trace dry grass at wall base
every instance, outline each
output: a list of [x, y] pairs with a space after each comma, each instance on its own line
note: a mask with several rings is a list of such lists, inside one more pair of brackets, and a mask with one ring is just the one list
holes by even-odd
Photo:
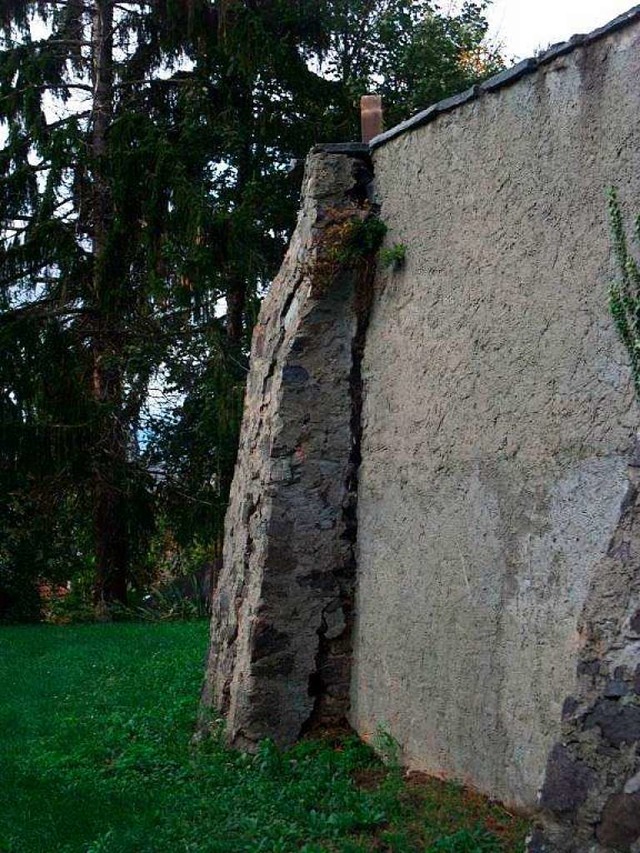
[[208, 630], [207, 621], [150, 624], [120, 623], [66, 626], [7, 627], [0, 629], [0, 847], [1, 853], [232, 853], [236, 851], [302, 851], [306, 853], [388, 851], [521, 851], [527, 826], [498, 807], [458, 787], [415, 776], [405, 779], [395, 767], [384, 767], [369, 748], [353, 737], [308, 740], [283, 753], [266, 741], [254, 757], [225, 750], [216, 739], [192, 745]]

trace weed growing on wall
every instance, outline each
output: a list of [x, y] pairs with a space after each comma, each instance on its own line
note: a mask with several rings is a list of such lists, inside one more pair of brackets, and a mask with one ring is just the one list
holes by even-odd
[[384, 223], [378, 219], [372, 206], [366, 204], [331, 208], [325, 210], [325, 223], [316, 235], [314, 241], [315, 256], [313, 269], [308, 271], [312, 275], [314, 287], [317, 293], [323, 293], [329, 290], [333, 283], [343, 273], [365, 268], [371, 263], [384, 239], [387, 229]]
[[394, 270], [398, 270], [404, 265], [406, 257], [406, 245], [399, 243], [395, 243], [390, 247], [381, 249], [379, 255], [383, 267], [390, 268]]
[[[640, 270], [638, 264], [630, 252], [621, 210], [616, 190], [612, 187], [608, 192], [608, 205], [614, 252], [617, 261], [619, 277], [610, 285], [609, 294], [610, 310], [620, 337], [626, 348], [630, 359], [633, 379], [636, 391], [640, 397]], [[640, 240], [640, 217], [637, 217], [634, 230], [636, 238]]]
[[380, 246], [387, 232], [387, 227], [377, 216], [370, 216], [364, 220], [353, 220], [350, 228], [345, 236], [345, 240], [341, 250], [342, 261], [348, 263], [367, 258], [376, 252]]
[[401, 748], [398, 742], [384, 725], [379, 724], [377, 728], [376, 733], [372, 741], [372, 745], [376, 752], [387, 767], [400, 771], [401, 767]]

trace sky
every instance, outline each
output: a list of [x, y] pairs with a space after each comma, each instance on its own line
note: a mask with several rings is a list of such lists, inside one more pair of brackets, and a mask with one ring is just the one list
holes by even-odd
[[634, 0], [494, 0], [486, 15], [490, 24], [489, 41], [501, 43], [508, 58], [518, 60], [532, 56], [539, 49], [554, 43], [567, 40], [576, 33], [585, 33], [597, 28], [634, 6]]

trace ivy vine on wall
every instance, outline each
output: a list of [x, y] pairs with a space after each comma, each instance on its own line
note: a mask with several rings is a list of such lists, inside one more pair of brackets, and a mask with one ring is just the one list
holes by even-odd
[[[611, 284], [609, 290], [609, 305], [616, 327], [629, 355], [636, 392], [640, 398], [640, 267], [630, 251], [621, 209], [616, 189], [612, 187], [608, 192], [608, 207], [614, 252], [618, 269], [618, 276]], [[636, 218], [634, 230], [636, 238], [640, 242], [640, 216]]]

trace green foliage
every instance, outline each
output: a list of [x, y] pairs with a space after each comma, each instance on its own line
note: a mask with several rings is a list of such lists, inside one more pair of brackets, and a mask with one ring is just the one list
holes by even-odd
[[[210, 615], [210, 599], [203, 589], [200, 575], [185, 573], [177, 577], [168, 576], [164, 582], [156, 580], [153, 584], [131, 591], [126, 604], [114, 602], [107, 609], [96, 607], [93, 597], [93, 572], [74, 575], [70, 585], [70, 590], [53, 588], [50, 594], [42, 600], [38, 597], [38, 614], [44, 622], [59, 625], [77, 624], [110, 621], [136, 621], [150, 622], [183, 621], [202, 619]], [[12, 621], [26, 621], [23, 617]], [[200, 570], [205, 563], [201, 562], [199, 566]]]
[[143, 595], [138, 605], [117, 609], [115, 616], [119, 619], [134, 619], [154, 622], [161, 621], [180, 621], [200, 619], [206, 618], [209, 614], [207, 602], [203, 594], [196, 576], [184, 578], [182, 585], [170, 584], [164, 587], [161, 586], [150, 593]]
[[401, 765], [401, 748], [398, 742], [389, 731], [388, 728], [382, 725], [378, 725], [375, 735], [372, 741], [372, 745], [376, 752], [380, 757], [384, 764], [391, 769], [399, 772]]
[[428, 849], [430, 853], [473, 853], [500, 853], [504, 849], [494, 835], [482, 828], [471, 831], [464, 829], [457, 832], [438, 841]]
[[484, 79], [505, 66], [498, 51], [485, 43], [488, 26], [484, 13], [489, 5], [488, 1], [461, 3], [456, 12], [446, 13], [433, 0], [352, 0], [348, 3], [329, 0], [324, 5], [328, 43], [322, 56], [322, 67], [327, 75], [339, 82], [338, 97], [343, 99], [343, 126], [355, 137], [357, 116], [350, 117], [346, 107], [368, 91], [382, 94], [386, 125], [391, 127], [418, 110]]
[[371, 215], [364, 218], [352, 218], [346, 223], [347, 227], [343, 231], [340, 244], [336, 249], [336, 258], [340, 263], [353, 264], [359, 261], [373, 256], [379, 248], [387, 232], [387, 226], [376, 215]]
[[[85, 565], [91, 562], [108, 594], [115, 594], [115, 582], [125, 589], [125, 573], [142, 557], [153, 522], [153, 482], [135, 451], [136, 430], [152, 374], [168, 348], [164, 317], [160, 323], [158, 276], [164, 232], [171, 220], [172, 243], [190, 246], [199, 197], [188, 202], [190, 216], [172, 222], [185, 201], [179, 192], [184, 188], [182, 102], [167, 91], [152, 93], [156, 68], [170, 59], [161, 20], [129, 14], [110, 3], [70, 4], [24, 1], [16, 18], [5, 23], [0, 44], [0, 124], [4, 135], [0, 161], [0, 346], [0, 380], [5, 393], [0, 472], [1, 503], [9, 499], [23, 506], [47, 506], [40, 518], [34, 511], [33, 525], [44, 529], [33, 571], [49, 579], [57, 552], [67, 545], [67, 578], [73, 571], [77, 549], [64, 540], [69, 520], [82, 548]], [[164, 269], [161, 294], [166, 301], [191, 260], [189, 254]], [[114, 38], [101, 42], [91, 14], [99, 9], [106, 15], [115, 14]], [[15, 526], [12, 535], [28, 540], [13, 551], [28, 549], [32, 526]], [[167, 155], [167, 120], [173, 124], [173, 158]], [[97, 76], [105, 85], [98, 104]], [[135, 90], [128, 82], [137, 74], [141, 78]]]
[[237, 451], [237, 444], [243, 408], [246, 357], [230, 348], [223, 329], [209, 323], [209, 328], [193, 335], [183, 343], [180, 354], [167, 365], [167, 388], [183, 399], [181, 405], [174, 410], [158, 412], [147, 421], [147, 444], [143, 456], [150, 468], [159, 471], [157, 490], [157, 523], [160, 534], [170, 531], [183, 560], [206, 546], [219, 550], [223, 532], [224, 519]]
[[[640, 269], [637, 262], [630, 253], [621, 209], [615, 188], [611, 188], [608, 193], [608, 205], [614, 252], [618, 267], [619, 278], [610, 285], [609, 294], [609, 305], [618, 333], [628, 352], [636, 392], [640, 395]], [[640, 216], [635, 223], [635, 237], [640, 240]]]
[[[0, 629], [0, 683], [12, 686], [0, 694], [0, 764], [2, 768], [2, 795], [0, 799], [0, 848], [7, 853], [36, 853], [45, 851], [123, 853], [250, 853], [254, 851], [367, 853], [377, 848], [404, 853], [423, 849], [465, 827], [479, 845], [436, 848], [455, 850], [520, 850], [523, 826], [517, 832], [518, 843], [489, 848], [475, 826], [487, 815], [495, 821], [496, 807], [483, 806], [481, 815], [465, 806], [460, 789], [448, 785], [426, 790], [424, 800], [417, 797], [417, 789], [407, 789], [397, 773], [388, 774], [369, 748], [352, 736], [338, 741], [308, 740], [285, 752], [264, 741], [254, 756], [224, 749], [219, 735], [194, 744], [192, 737], [208, 635], [207, 622], [20, 627]], [[503, 811], [501, 821], [514, 823]]]
[[[271, 0], [267, 3], [196, 0], [131, 5], [96, 1], [12, 0], [0, 14], [0, 614], [37, 614], [37, 579], [65, 579], [90, 569], [115, 598], [152, 571], [151, 558], [167, 524], [185, 554], [195, 542], [219, 547], [237, 447], [250, 340], [260, 301], [279, 265], [295, 221], [301, 181], [285, 167], [303, 158], [314, 143], [358, 138], [357, 96], [374, 88], [383, 94], [388, 124], [491, 73], [501, 60], [481, 45], [486, 32], [485, 3], [466, 2], [450, 17], [426, 0]], [[352, 264], [379, 247], [380, 223], [353, 230], [338, 251]], [[97, 8], [114, 15], [112, 34], [100, 48], [92, 22]], [[96, 99], [97, 58], [106, 90]]]
[[58, 625], [91, 623], [97, 620], [97, 614], [92, 595], [93, 577], [91, 575], [88, 587], [83, 587], [76, 582], [72, 582], [72, 590], [67, 594], [54, 594], [49, 598], [44, 600], [41, 605], [42, 611], [42, 618], [45, 622]]
[[326, 292], [347, 272], [356, 272], [359, 278], [365, 271], [373, 268], [376, 253], [385, 236], [387, 228], [369, 204], [353, 204], [325, 209], [323, 227], [319, 229], [314, 238], [313, 264], [309, 271], [312, 276], [315, 292]]
[[[14, 492], [4, 496], [4, 500], [0, 500], [0, 622], [34, 621], [42, 617], [43, 607], [40, 592], [41, 585], [45, 580], [54, 587], [91, 570], [88, 562], [83, 527], [78, 521], [79, 509], [72, 496], [59, 496], [53, 483], [43, 482], [41, 490], [20, 489], [26, 471], [12, 479], [16, 484]], [[51, 500], [58, 499], [57, 512], [51, 518]]]
[[483, 0], [479, 2], [463, 2], [455, 15], [444, 15], [435, 4], [430, 4], [430, 11], [418, 20], [408, 35], [402, 33], [390, 52], [382, 95], [392, 104], [392, 117], [400, 102], [409, 114], [453, 93], [462, 91], [504, 68], [504, 62], [498, 50], [485, 43], [488, 26], [484, 13], [490, 3]]
[[381, 249], [379, 255], [380, 261], [383, 267], [389, 267], [397, 270], [403, 266], [406, 258], [406, 248], [405, 244], [395, 243], [390, 247]]

